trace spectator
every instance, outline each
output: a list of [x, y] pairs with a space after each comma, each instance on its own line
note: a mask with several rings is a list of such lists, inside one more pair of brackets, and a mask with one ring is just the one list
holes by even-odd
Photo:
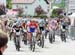
[[7, 24], [6, 16], [3, 16], [1, 21], [2, 29], [5, 33], [6, 32], [6, 28]]
[[5, 50], [7, 47], [8, 37], [7, 39], [7, 34], [1, 30], [0, 31], [0, 55], [2, 55]]

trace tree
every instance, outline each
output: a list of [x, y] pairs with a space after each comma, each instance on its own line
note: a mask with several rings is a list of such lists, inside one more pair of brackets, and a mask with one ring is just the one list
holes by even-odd
[[61, 17], [60, 18], [64, 16], [60, 14], [63, 14], [63, 9], [54, 9], [52, 12], [51, 18], [52, 17], [53, 18], [57, 17]]
[[13, 0], [5, 0], [7, 1], [6, 4], [7, 4], [6, 7], [10, 9], [12, 8], [12, 4], [11, 1]]
[[45, 12], [44, 11], [40, 5], [39, 6], [35, 8], [35, 12], [37, 15], [38, 16], [42, 14], [47, 13]]
[[18, 16], [22, 16], [23, 12], [23, 10], [24, 9], [20, 8], [18, 10]]

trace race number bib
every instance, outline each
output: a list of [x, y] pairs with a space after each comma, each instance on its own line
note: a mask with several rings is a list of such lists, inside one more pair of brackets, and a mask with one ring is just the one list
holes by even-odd
[[16, 35], [20, 35], [20, 32], [16, 32]]
[[27, 32], [27, 30], [24, 30], [24, 32]]

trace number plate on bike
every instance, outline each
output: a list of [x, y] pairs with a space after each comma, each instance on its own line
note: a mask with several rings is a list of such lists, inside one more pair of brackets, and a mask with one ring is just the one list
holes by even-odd
[[20, 35], [20, 32], [16, 32], [16, 35]]
[[62, 31], [65, 31], [65, 29], [62, 29]]
[[27, 30], [22, 30], [25, 32], [27, 32]]

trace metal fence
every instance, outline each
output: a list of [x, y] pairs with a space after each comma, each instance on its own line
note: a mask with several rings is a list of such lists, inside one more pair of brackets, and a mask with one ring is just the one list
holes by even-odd
[[75, 40], [75, 27], [73, 26], [71, 26], [70, 31], [70, 36], [72, 40]]

